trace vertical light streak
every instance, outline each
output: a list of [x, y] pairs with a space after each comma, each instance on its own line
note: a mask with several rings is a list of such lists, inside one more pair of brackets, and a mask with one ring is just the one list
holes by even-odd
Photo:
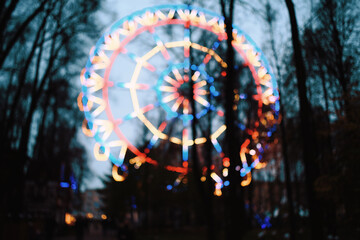
[[188, 161], [188, 131], [185, 127], [183, 130], [182, 136], [183, 134], [182, 145], [182, 153], [183, 161]]

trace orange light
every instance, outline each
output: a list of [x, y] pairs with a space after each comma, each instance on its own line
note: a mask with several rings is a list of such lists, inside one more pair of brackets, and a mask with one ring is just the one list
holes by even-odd
[[73, 215], [69, 213], [65, 213], [65, 223], [68, 225], [74, 225], [76, 221], [76, 219]]
[[101, 217], [104, 221], [105, 220], [107, 219], [107, 216], [104, 214], [102, 214]]
[[214, 192], [215, 195], [219, 197], [220, 195], [221, 197], [222, 193], [221, 189], [216, 189]]
[[223, 166], [225, 167], [229, 167], [230, 166], [230, 162], [229, 158], [224, 158], [223, 161]]
[[[119, 174], [118, 171], [118, 166], [114, 165], [112, 169], [112, 175], [114, 180], [118, 182], [120, 182], [124, 181], [126, 177]], [[141, 166], [141, 163], [140, 164]]]

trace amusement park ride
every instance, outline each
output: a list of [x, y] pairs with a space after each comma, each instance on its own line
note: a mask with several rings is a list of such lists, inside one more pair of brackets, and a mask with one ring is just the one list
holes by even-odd
[[[215, 183], [215, 195], [221, 195], [221, 189], [229, 185], [227, 178], [230, 161], [224, 152], [224, 136], [227, 128], [224, 122], [224, 107], [217, 99], [222, 98], [224, 81], [227, 76], [227, 65], [224, 52], [227, 36], [223, 17], [204, 9], [188, 5], [162, 5], [141, 10], [119, 20], [108, 28], [92, 49], [85, 67], [80, 74], [82, 88], [78, 100], [79, 109], [84, 112], [83, 132], [96, 140], [93, 150], [97, 160], [102, 161], [110, 160], [113, 164], [113, 178], [117, 181], [125, 180], [129, 164], [134, 164], [138, 168], [145, 163], [156, 165], [179, 174], [175, 183], [179, 183], [191, 170], [192, 163], [189, 157], [189, 149], [195, 145], [201, 146], [210, 141], [214, 149], [213, 164], [210, 175]], [[249, 36], [236, 26], [233, 26], [233, 45], [236, 63], [249, 71], [254, 89], [252, 95], [245, 94], [239, 89], [234, 92], [235, 96], [234, 112], [241, 103], [250, 99], [256, 103], [254, 120], [242, 119], [237, 124], [244, 137], [239, 152], [241, 163], [236, 169], [243, 179], [240, 185], [245, 186], [251, 182], [251, 170], [262, 168], [267, 164], [262, 155], [267, 151], [278, 122], [279, 110], [279, 95], [276, 81], [272, 71], [264, 55]], [[181, 162], [170, 161], [164, 164], [150, 154], [158, 144], [171, 144], [178, 148], [182, 153]], [[129, 136], [129, 126], [139, 127], [144, 125], [152, 135], [148, 145], [142, 150], [137, 147]], [[210, 118], [212, 122], [212, 133], [206, 137], [200, 129], [196, 139], [191, 138], [191, 125], [194, 115], [197, 119], [197, 129]], [[136, 157], [124, 161], [127, 151], [132, 152]], [[164, 119], [154, 121], [154, 114]], [[132, 62], [132, 68], [123, 62]], [[139, 43], [140, 38], [146, 43]], [[121, 100], [113, 101], [120, 96]], [[195, 105], [190, 104], [193, 98]], [[117, 74], [121, 70], [124, 74]]]

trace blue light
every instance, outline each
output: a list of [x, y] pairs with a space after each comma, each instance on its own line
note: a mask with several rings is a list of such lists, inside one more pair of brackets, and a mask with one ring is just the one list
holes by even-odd
[[230, 182], [228, 180], [224, 182], [224, 186], [229, 186]]
[[171, 186], [170, 184], [166, 186], [167, 190], [170, 190], [168, 191], [172, 190], [173, 186], [172, 188], [172, 184]]
[[83, 105], [87, 105], [88, 99], [85, 95], [84, 97], [83, 95], [82, 100]]
[[60, 187], [65, 188], [69, 188], [70, 184], [66, 182], [60, 182]]
[[246, 128], [246, 126], [240, 123], [239, 125], [238, 123], [238, 127], [242, 130], [245, 130]]

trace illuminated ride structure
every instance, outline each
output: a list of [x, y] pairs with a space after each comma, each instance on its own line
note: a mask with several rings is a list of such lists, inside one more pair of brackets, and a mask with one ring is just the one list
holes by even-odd
[[[136, 12], [114, 23], [102, 36], [91, 50], [87, 63], [81, 74], [82, 90], [78, 98], [78, 106], [84, 113], [83, 132], [88, 136], [95, 137], [94, 154], [97, 160], [103, 161], [110, 160], [113, 164], [113, 178], [117, 181], [123, 181], [126, 177], [128, 165], [133, 164], [138, 168], [145, 163], [161, 166], [168, 170], [179, 173], [175, 186], [191, 170], [192, 162], [189, 163], [189, 149], [195, 144], [202, 148], [207, 141], [211, 141], [215, 153], [211, 175], [215, 183], [215, 195], [221, 195], [221, 189], [230, 183], [226, 180], [230, 163], [229, 159], [223, 152], [226, 127], [223, 107], [221, 101], [224, 97], [224, 85], [227, 69], [225, 54], [227, 36], [223, 17], [207, 10], [187, 5], [161, 5]], [[234, 111], [238, 111], [239, 121], [238, 125], [243, 137], [239, 153], [242, 164], [236, 167], [243, 179], [241, 186], [250, 184], [252, 169], [258, 169], [267, 165], [262, 156], [272, 139], [278, 121], [279, 99], [276, 81], [264, 55], [247, 34], [234, 25], [232, 45], [235, 51], [236, 69], [247, 69], [253, 89], [249, 94], [243, 93], [240, 88], [235, 90]], [[177, 148], [182, 152], [181, 160], [172, 159], [167, 162], [160, 162], [152, 156], [152, 149], [165, 143]], [[141, 150], [131, 142], [137, 130], [145, 127], [151, 135], [151, 140], [145, 149]], [[237, 108], [250, 101], [255, 102], [255, 115], [250, 119]], [[197, 139], [192, 139], [191, 124], [194, 115], [197, 119]], [[206, 136], [201, 129], [211, 119], [211, 134]], [[131, 151], [136, 157], [124, 162], [126, 152]], [[192, 97], [196, 104], [191, 104]]]

